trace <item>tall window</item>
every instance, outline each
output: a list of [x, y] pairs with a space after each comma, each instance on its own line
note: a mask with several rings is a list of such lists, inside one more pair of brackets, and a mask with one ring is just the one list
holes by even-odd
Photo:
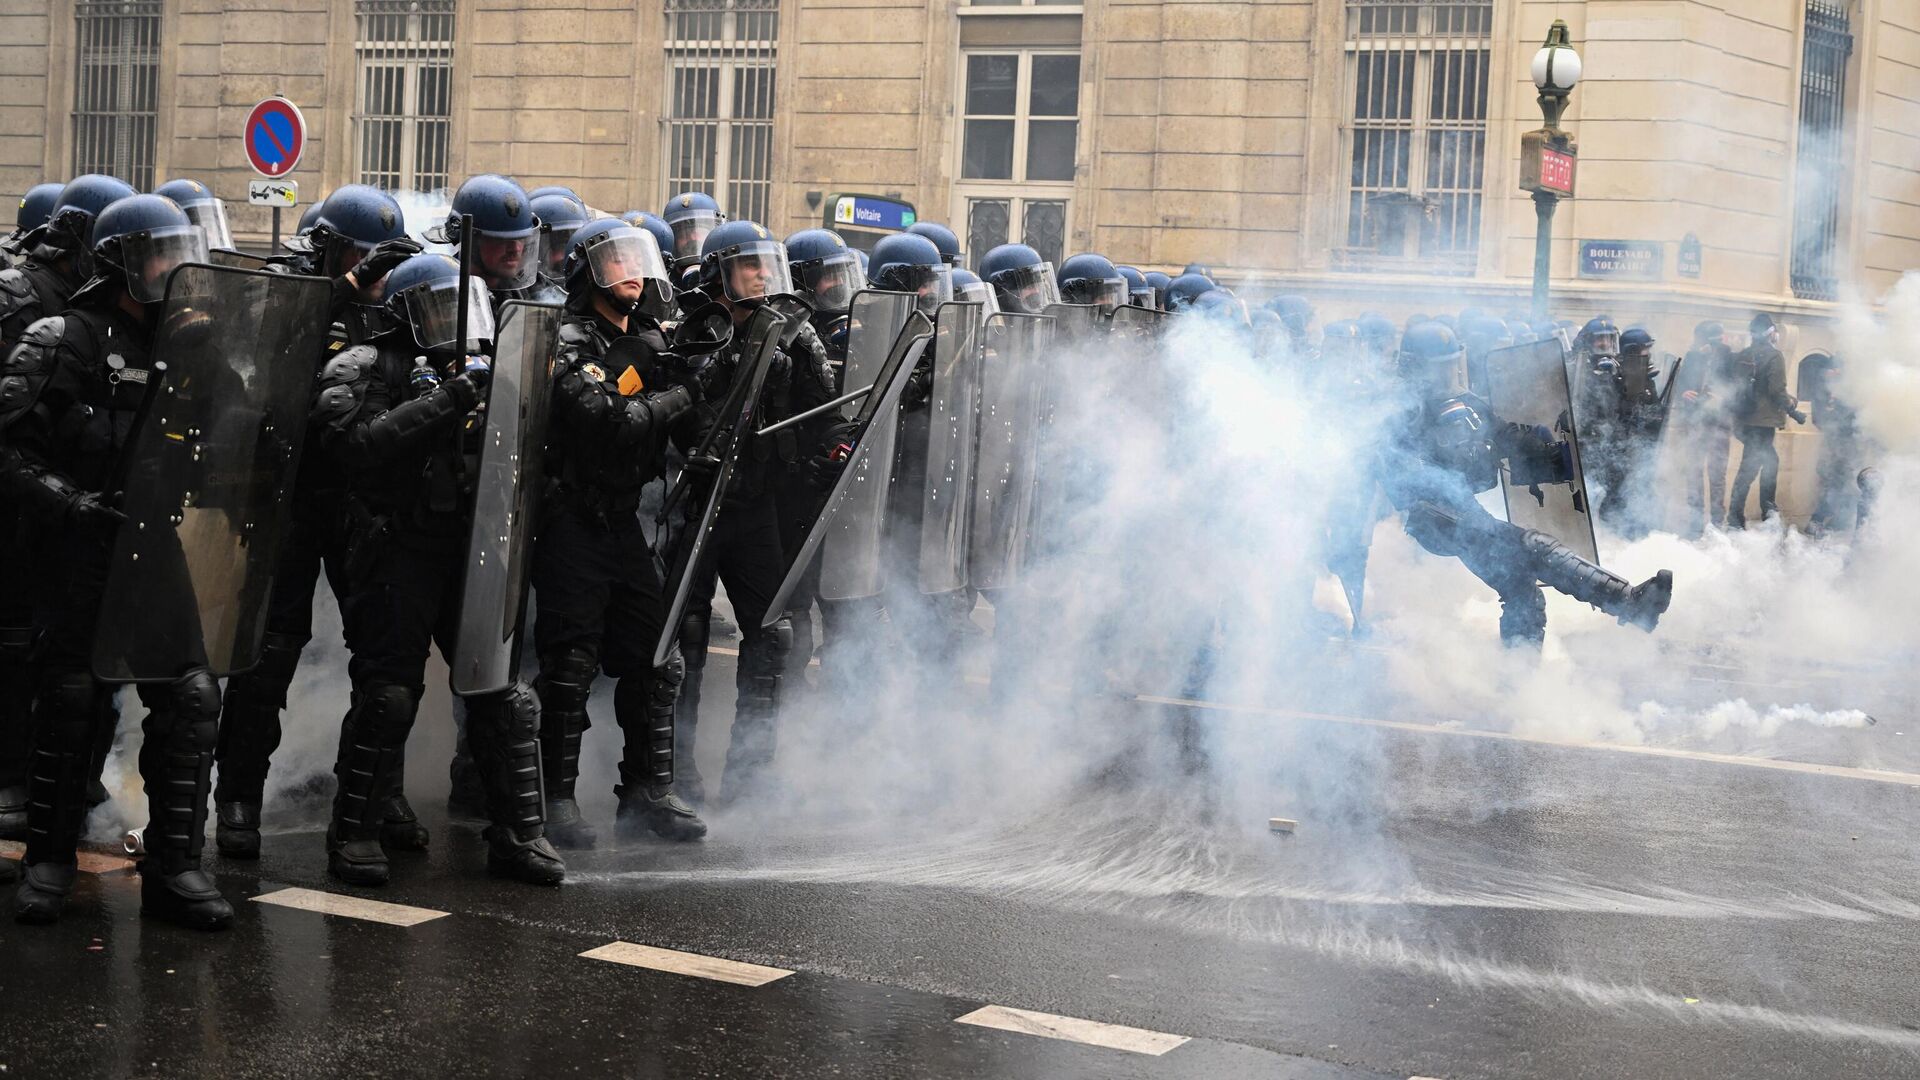
[[1062, 259], [1069, 199], [1077, 155], [1080, 60], [1078, 53], [1031, 51], [964, 54], [962, 139], [958, 194], [963, 203], [969, 254], [976, 259], [994, 246], [1012, 241], [1026, 243], [1056, 265]]
[[1796, 297], [1832, 300], [1836, 295], [1835, 249], [1840, 225], [1841, 189], [1845, 181], [1845, 101], [1846, 69], [1852, 46], [1846, 0], [1808, 0], [1806, 7], [1791, 268], [1791, 283]]
[[710, 191], [732, 218], [766, 222], [770, 205], [776, 51], [779, 23], [778, 0], [666, 0], [667, 106], [663, 119], [665, 186], [660, 202], [683, 190]]
[[1345, 130], [1350, 177], [1343, 261], [1356, 269], [1376, 265], [1385, 260], [1415, 260], [1437, 271], [1468, 273], [1473, 271], [1482, 211], [1492, 0], [1350, 0], [1347, 6], [1347, 65], [1350, 109]]
[[356, 0], [358, 96], [354, 120], [357, 130], [359, 181], [388, 190], [434, 191], [448, 186], [449, 114], [454, 26], [454, 0]]
[[153, 188], [161, 0], [78, 0], [75, 6], [77, 54], [73, 124], [73, 173], [107, 173], [122, 178], [141, 191]]

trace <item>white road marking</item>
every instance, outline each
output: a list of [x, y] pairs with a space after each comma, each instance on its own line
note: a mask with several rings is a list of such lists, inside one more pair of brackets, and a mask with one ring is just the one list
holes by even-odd
[[1139, 695], [1133, 699], [1143, 703], [1178, 706], [1288, 718], [1312, 720], [1383, 729], [1544, 745], [1564, 748], [1594, 750], [1694, 761], [1920, 787], [1920, 774], [1889, 770], [1822, 764], [1662, 747], [1565, 740], [1470, 728], [1319, 713], [1273, 707], [1219, 703], [1182, 698]]
[[788, 970], [659, 948], [622, 941], [616, 941], [579, 954], [583, 957], [749, 987], [759, 987], [793, 974]]
[[989, 1005], [957, 1018], [955, 1022], [1154, 1056], [1160, 1056], [1188, 1042], [1189, 1038], [1154, 1031], [996, 1005]]
[[410, 927], [448, 916], [449, 912], [403, 905], [303, 888], [287, 888], [251, 898], [256, 902], [403, 927]]

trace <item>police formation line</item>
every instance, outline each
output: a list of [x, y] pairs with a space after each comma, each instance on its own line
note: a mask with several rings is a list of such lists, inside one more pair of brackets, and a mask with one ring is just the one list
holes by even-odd
[[[0, 831], [26, 842], [15, 917], [41, 924], [60, 917], [128, 684], [144, 708], [142, 910], [192, 927], [220, 928], [234, 915], [201, 862], [210, 801], [222, 854], [257, 858], [268, 770], [322, 575], [338, 601], [351, 662], [325, 847], [330, 875], [354, 886], [385, 884], [392, 853], [429, 844], [402, 787], [404, 756], [434, 646], [449, 664], [459, 727], [451, 807], [484, 818], [488, 872], [541, 886], [563, 880], [562, 851], [597, 842], [574, 797], [590, 688], [604, 674], [622, 737], [615, 832], [685, 842], [705, 835], [700, 806], [751, 798], [769, 781], [783, 685], [823, 641], [827, 676], [862, 662], [831, 653], [881, 621], [928, 625], [942, 641], [964, 632], [975, 598], [1016, 588], [1038, 488], [1033, 432], [1046, 410], [998, 373], [1045, 362], [1050, 332], [1154, 338], [1182, 319], [1215, 321], [1257, 353], [1306, 357], [1311, 308], [1292, 296], [1253, 309], [1196, 266], [1170, 278], [1078, 254], [1056, 269], [1022, 244], [997, 246], [965, 271], [956, 235], [932, 223], [881, 240], [869, 256], [819, 228], [781, 239], [696, 192], [676, 196], [662, 214], [599, 215], [570, 191], [479, 175], [458, 188], [444, 222], [416, 240], [386, 192], [347, 185], [314, 206], [284, 253], [260, 259], [235, 251], [222, 204], [198, 183], [177, 179], [150, 195], [96, 174], [29, 193], [0, 283], [0, 490], [5, 490], [0, 623]], [[1326, 564], [1347, 583], [1356, 625], [1375, 490], [1384, 490], [1420, 544], [1461, 561], [1500, 594], [1506, 638], [1537, 645], [1545, 629], [1544, 583], [1650, 631], [1669, 603], [1669, 573], [1635, 586], [1597, 566], [1566, 385], [1566, 330], [1470, 314], [1400, 328], [1377, 317], [1329, 323], [1316, 347], [1322, 393], [1393, 402], [1391, 433], [1327, 528]], [[743, 636], [724, 775], [709, 789], [691, 763], [717, 582], [723, 582]], [[1640, 378], [1646, 342], [1589, 325], [1580, 346]], [[977, 517], [961, 521], [970, 496], [916, 497], [955, 480], [946, 457], [971, 460]], [[918, 579], [891, 602], [882, 547], [904, 545]], [[1523, 493], [1505, 522], [1474, 499], [1496, 484]], [[978, 415], [965, 440], [927, 415]], [[531, 685], [518, 679], [523, 640], [538, 668]]]

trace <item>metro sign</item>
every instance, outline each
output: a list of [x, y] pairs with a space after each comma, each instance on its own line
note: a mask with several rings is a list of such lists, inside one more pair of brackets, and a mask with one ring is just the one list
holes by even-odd
[[1577, 148], [1574, 140], [1563, 132], [1541, 129], [1523, 134], [1520, 189], [1532, 192], [1545, 192], [1561, 197], [1571, 197], [1574, 193], [1577, 158]]

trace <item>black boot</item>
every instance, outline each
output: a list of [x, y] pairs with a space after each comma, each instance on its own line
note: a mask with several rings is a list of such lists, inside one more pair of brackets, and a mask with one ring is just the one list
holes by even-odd
[[[29, 658], [35, 634], [29, 626], [0, 627], [0, 840], [24, 840], [27, 834], [28, 771], [32, 750], [32, 704], [34, 696]], [[0, 867], [0, 879], [5, 879], [5, 869]]]
[[148, 856], [141, 861], [142, 913], [202, 931], [226, 928], [235, 912], [200, 865], [221, 703], [218, 684], [209, 671], [201, 667], [166, 687], [141, 693], [149, 707], [140, 764], [148, 794], [149, 823], [144, 832]]
[[28, 830], [28, 788], [25, 782], [0, 787], [0, 840], [24, 840]]
[[1617, 615], [1621, 625], [1633, 625], [1650, 632], [1655, 628], [1660, 617], [1667, 611], [1671, 600], [1673, 579], [1671, 571], [1660, 570], [1651, 578], [1632, 589], [1625, 601], [1608, 613]]
[[507, 691], [468, 699], [468, 738], [487, 796], [490, 825], [485, 834], [488, 844], [488, 873], [533, 884], [557, 885], [564, 879], [565, 865], [544, 834], [544, 801], [539, 754], [540, 706], [535, 692], [524, 684], [517, 684]]
[[339, 754], [335, 770], [337, 785], [332, 819], [326, 838], [329, 874], [347, 884], [367, 886], [386, 885], [390, 872], [387, 854], [380, 841], [387, 796], [394, 790], [401, 753], [417, 707], [418, 693], [414, 688], [385, 683], [370, 683], [354, 692], [352, 706], [342, 726]]
[[[426, 852], [430, 845], [430, 831], [421, 824], [402, 790], [397, 790], [404, 767], [403, 760], [394, 767], [394, 783], [396, 788], [381, 800], [381, 844], [387, 851]], [[404, 758], [404, 750], [399, 757]]]
[[1553, 538], [1537, 531], [1528, 531], [1523, 538], [1525, 549], [1532, 558], [1534, 572], [1541, 583], [1618, 618], [1621, 624], [1631, 624], [1647, 631], [1653, 630], [1671, 602], [1672, 573], [1664, 569], [1639, 586], [1631, 586], [1625, 579], [1587, 561]]
[[590, 721], [586, 707], [598, 660], [591, 648], [575, 644], [543, 658], [541, 675], [535, 687], [540, 705], [540, 756], [545, 795], [545, 835], [555, 848], [575, 850], [590, 849], [597, 843], [597, 831], [585, 820], [576, 799], [581, 742]]
[[215, 760], [217, 767], [215, 793], [217, 850], [225, 857], [257, 860], [261, 848], [260, 819], [271, 755], [281, 741], [280, 714], [305, 640], [301, 638], [270, 631], [265, 635], [260, 661], [253, 670], [230, 679], [224, 698]]
[[667, 840], [688, 841], [703, 838], [708, 828], [691, 806], [675, 797], [677, 705], [684, 683], [684, 670], [678, 655], [643, 679], [628, 677], [617, 683], [615, 695], [616, 713], [625, 737], [626, 751], [620, 766], [621, 784], [615, 789], [619, 799], [615, 826], [622, 840], [631, 840], [644, 830]]
[[52, 671], [42, 685], [35, 709], [36, 746], [28, 768], [28, 835], [16, 919], [24, 923], [50, 923], [58, 919], [74, 880], [76, 853], [87, 811], [86, 782], [94, 770], [92, 755], [99, 740], [95, 727], [116, 721], [111, 691], [83, 671]]
[[791, 643], [791, 630], [784, 619], [743, 643], [737, 677], [737, 700], [734, 724], [726, 754], [721, 805], [734, 804], [764, 782], [765, 772], [773, 761], [782, 676], [787, 652]]
[[216, 801], [216, 848], [225, 857], [246, 860], [259, 859], [261, 846], [260, 826], [261, 810], [259, 803], [238, 801]]
[[681, 677], [674, 708], [675, 748], [674, 772], [678, 794], [694, 806], [705, 804], [706, 796], [703, 778], [696, 764], [694, 751], [709, 643], [709, 620], [696, 612], [690, 612], [683, 618], [680, 637]]

